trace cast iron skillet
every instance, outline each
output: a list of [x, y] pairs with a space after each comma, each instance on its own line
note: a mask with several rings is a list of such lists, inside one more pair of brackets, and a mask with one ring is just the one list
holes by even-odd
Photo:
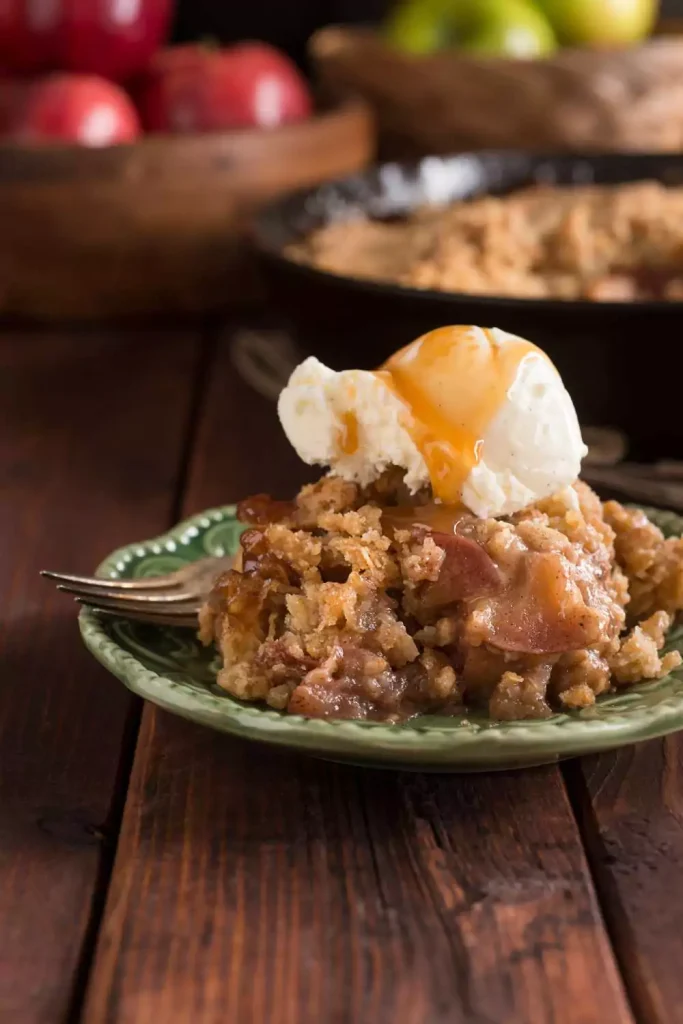
[[284, 247], [328, 221], [364, 214], [378, 218], [400, 217], [426, 202], [444, 202], [488, 193], [503, 194], [532, 183], [609, 183], [653, 179], [672, 185], [683, 184], [683, 155], [620, 154], [543, 156], [511, 152], [465, 154], [449, 157], [428, 157], [413, 164], [386, 164], [350, 178], [286, 197], [262, 211], [254, 226], [255, 239], [270, 296], [289, 320], [303, 349], [338, 367], [378, 365], [390, 352], [430, 329], [450, 323], [471, 323], [500, 327], [529, 338], [546, 350], [557, 365], [585, 423], [619, 426], [628, 433], [634, 457], [683, 455], [683, 420], [682, 381], [683, 303], [654, 301], [627, 303], [498, 298], [415, 289], [332, 274], [293, 261], [283, 254]]

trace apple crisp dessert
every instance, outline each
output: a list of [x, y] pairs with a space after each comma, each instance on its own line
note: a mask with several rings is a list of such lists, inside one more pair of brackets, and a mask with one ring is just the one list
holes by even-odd
[[487, 709], [493, 719], [541, 718], [556, 710], [586, 708], [605, 691], [667, 674], [682, 662], [678, 652], [662, 653], [666, 630], [683, 604], [683, 539], [666, 539], [642, 512], [601, 500], [582, 482], [503, 518], [480, 518], [463, 509], [435, 504], [430, 487], [410, 495], [400, 470], [389, 469], [367, 487], [331, 474], [303, 489], [292, 503], [257, 496], [241, 503], [238, 516], [248, 526], [242, 536], [240, 565], [220, 578], [201, 614], [201, 637], [206, 644], [216, 643], [224, 661], [218, 683], [233, 696], [306, 716], [399, 721], [421, 713], [453, 714], [469, 705]]
[[425, 289], [516, 298], [610, 301], [683, 300], [683, 187], [670, 187], [651, 181], [609, 186], [536, 186], [501, 197], [485, 196], [443, 207], [425, 206], [402, 221], [375, 221], [363, 218], [330, 223], [288, 248], [288, 256], [332, 273]]

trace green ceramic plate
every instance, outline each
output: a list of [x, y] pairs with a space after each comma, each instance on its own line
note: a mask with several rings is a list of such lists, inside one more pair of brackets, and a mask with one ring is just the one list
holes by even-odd
[[[201, 646], [189, 630], [160, 628], [100, 617], [88, 609], [79, 615], [83, 640], [98, 660], [137, 694], [167, 710], [198, 723], [231, 734], [286, 747], [333, 760], [425, 771], [481, 771], [539, 764], [653, 738], [683, 728], [683, 671], [600, 699], [595, 707], [579, 712], [560, 714], [543, 721], [499, 723], [475, 714], [453, 718], [431, 715], [398, 725], [319, 720], [287, 715], [260, 706], [243, 704], [218, 689], [214, 683], [217, 665], [215, 655]], [[137, 543], [113, 553], [99, 568], [100, 575], [114, 577], [143, 577], [167, 572], [208, 554], [222, 556], [236, 550], [241, 529], [230, 506], [196, 515], [158, 539]], [[648, 510], [649, 516], [669, 534], [683, 533], [683, 519], [672, 513]], [[683, 650], [683, 625], [671, 630], [667, 647]]]

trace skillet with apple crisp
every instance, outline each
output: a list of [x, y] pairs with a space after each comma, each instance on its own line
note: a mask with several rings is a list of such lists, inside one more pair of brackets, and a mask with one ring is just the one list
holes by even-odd
[[485, 195], [447, 205], [423, 205], [404, 218], [385, 221], [362, 217], [331, 221], [288, 247], [287, 254], [298, 262], [307, 263], [330, 273], [436, 291], [531, 299], [589, 300], [598, 302], [679, 301], [683, 295], [683, 188], [650, 180], [612, 185], [535, 185], [503, 196]]

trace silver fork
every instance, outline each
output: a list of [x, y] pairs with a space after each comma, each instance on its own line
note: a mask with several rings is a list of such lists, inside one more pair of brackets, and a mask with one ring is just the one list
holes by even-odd
[[44, 571], [40, 575], [58, 582], [57, 589], [74, 595], [78, 603], [91, 607], [104, 615], [119, 617], [160, 625], [197, 627], [199, 610], [218, 576], [232, 567], [234, 561], [233, 557], [201, 559], [169, 574], [137, 579], [109, 579], [105, 577], [88, 577]]

